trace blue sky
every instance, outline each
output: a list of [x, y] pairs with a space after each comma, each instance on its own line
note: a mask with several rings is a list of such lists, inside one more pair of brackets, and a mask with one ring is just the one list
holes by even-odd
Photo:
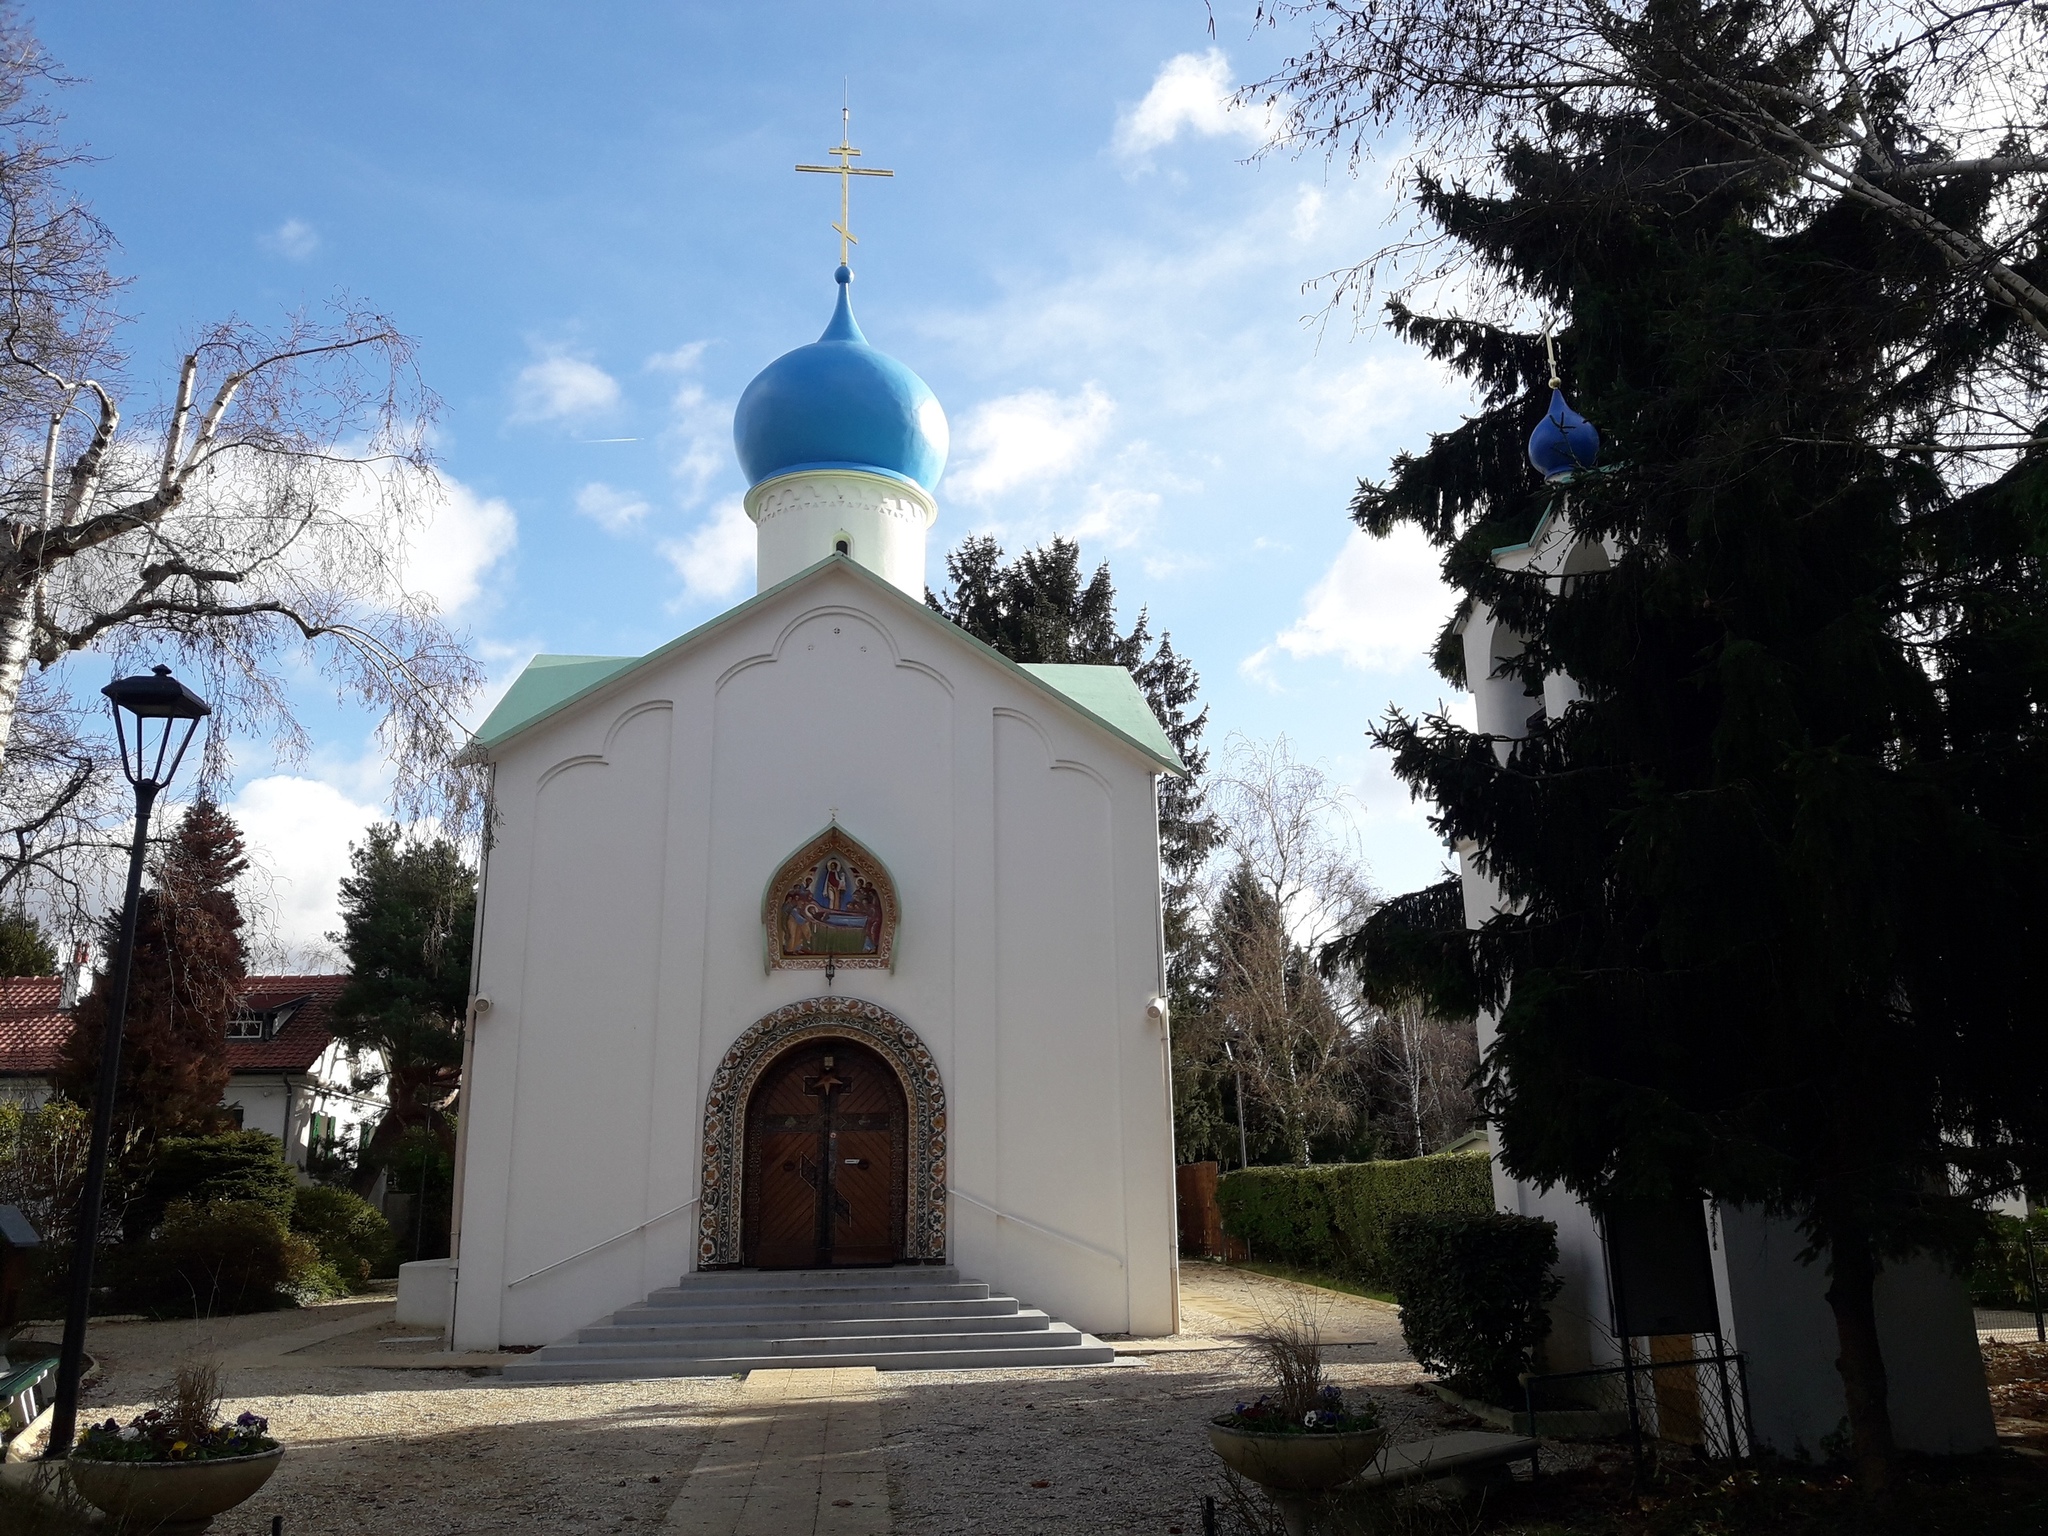
[[[1388, 235], [1384, 170], [1253, 154], [1265, 124], [1220, 100], [1301, 38], [1252, 29], [1248, 8], [1186, 0], [1018, 6], [967, 0], [881, 6], [232, 4], [45, 6], [31, 19], [79, 85], [62, 98], [71, 132], [99, 157], [82, 182], [123, 245], [133, 378], [148, 395], [191, 329], [233, 311], [261, 321], [342, 291], [376, 303], [419, 340], [425, 376], [446, 402], [438, 444], [451, 493], [417, 568], [504, 686], [534, 651], [640, 653], [752, 593], [752, 536], [730, 439], [731, 406], [757, 369], [823, 328], [834, 292], [836, 184], [791, 171], [837, 140], [843, 82], [864, 160], [898, 175], [855, 184], [856, 308], [869, 339], [919, 371], [947, 409], [954, 435], [929, 573], [967, 532], [994, 531], [1012, 551], [1062, 531], [1111, 564], [1127, 613], [1143, 604], [1201, 671], [1216, 748], [1233, 732], [1289, 740], [1353, 787], [1374, 880], [1394, 892], [1430, 879], [1442, 852], [1362, 735], [1387, 702], [1429, 708], [1446, 692], [1421, 659], [1450, 602], [1419, 543], [1366, 543], [1343, 515], [1353, 483], [1467, 408], [1463, 390], [1377, 329], [1326, 316], [1304, 283], [1361, 258]], [[274, 878], [280, 938], [303, 943], [331, 925], [333, 883], [384, 782], [364, 717], [332, 710], [307, 691], [320, 749], [297, 765], [245, 750], [235, 804]]]

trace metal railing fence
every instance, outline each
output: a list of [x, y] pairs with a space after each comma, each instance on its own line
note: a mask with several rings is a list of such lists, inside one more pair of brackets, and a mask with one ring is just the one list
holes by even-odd
[[1623, 1363], [1606, 1368], [1528, 1376], [1524, 1381], [1525, 1433], [1536, 1435], [1626, 1439], [1639, 1466], [1648, 1450], [1657, 1447], [1681, 1449], [1709, 1460], [1745, 1460], [1751, 1452], [1746, 1361], [1741, 1352], [1686, 1353], [1682, 1355], [1640, 1357], [1631, 1340]]

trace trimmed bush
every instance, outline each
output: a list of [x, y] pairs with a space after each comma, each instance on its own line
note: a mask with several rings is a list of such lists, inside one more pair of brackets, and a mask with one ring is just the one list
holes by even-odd
[[1490, 1164], [1484, 1150], [1364, 1163], [1261, 1167], [1233, 1171], [1219, 1178], [1217, 1194], [1227, 1235], [1244, 1241], [1253, 1257], [1335, 1276], [1379, 1290], [1393, 1285], [1387, 1250], [1387, 1224], [1396, 1216], [1411, 1213], [1486, 1213], [1493, 1209]]
[[291, 1217], [291, 1229], [315, 1241], [323, 1258], [350, 1292], [366, 1289], [372, 1276], [388, 1272], [396, 1255], [396, 1240], [387, 1220], [370, 1202], [347, 1190], [325, 1186], [309, 1186], [298, 1189]]
[[153, 1237], [144, 1243], [123, 1243], [117, 1251], [117, 1285], [132, 1306], [172, 1315], [205, 1316], [265, 1310], [318, 1296], [346, 1293], [311, 1238], [294, 1232], [270, 1205], [255, 1201], [176, 1201], [168, 1205]]
[[242, 1131], [207, 1137], [165, 1138], [156, 1147], [143, 1192], [125, 1223], [130, 1238], [145, 1238], [156, 1230], [169, 1206], [181, 1200], [203, 1205], [222, 1202], [259, 1204], [274, 1213], [281, 1225], [289, 1220], [298, 1188], [297, 1174], [284, 1162], [282, 1143], [276, 1138], [260, 1131]]
[[1403, 1215], [1388, 1224], [1388, 1250], [1404, 1338], [1417, 1363], [1462, 1390], [1503, 1403], [1529, 1365], [1532, 1352], [1551, 1329], [1546, 1306], [1563, 1284], [1552, 1272], [1558, 1256], [1554, 1222], [1492, 1211], [1486, 1214]]

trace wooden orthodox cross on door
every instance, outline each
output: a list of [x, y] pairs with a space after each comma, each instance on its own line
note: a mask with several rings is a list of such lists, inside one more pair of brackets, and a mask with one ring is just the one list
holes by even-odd
[[778, 1059], [761, 1078], [749, 1105], [743, 1205], [745, 1262], [765, 1269], [891, 1263], [903, 1256], [907, 1117], [905, 1097], [892, 1069], [874, 1052], [844, 1040], [807, 1041]]

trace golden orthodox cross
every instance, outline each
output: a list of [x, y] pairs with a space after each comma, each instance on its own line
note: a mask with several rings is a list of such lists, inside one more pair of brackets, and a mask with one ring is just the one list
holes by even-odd
[[838, 165], [796, 165], [797, 172], [837, 175], [842, 181], [842, 209], [840, 222], [832, 226], [841, 238], [840, 265], [850, 267], [849, 246], [858, 242], [850, 230], [850, 179], [855, 176], [893, 177], [893, 170], [855, 166], [851, 161], [862, 152], [850, 145], [850, 108], [842, 107], [842, 142], [826, 152], [839, 158]]

